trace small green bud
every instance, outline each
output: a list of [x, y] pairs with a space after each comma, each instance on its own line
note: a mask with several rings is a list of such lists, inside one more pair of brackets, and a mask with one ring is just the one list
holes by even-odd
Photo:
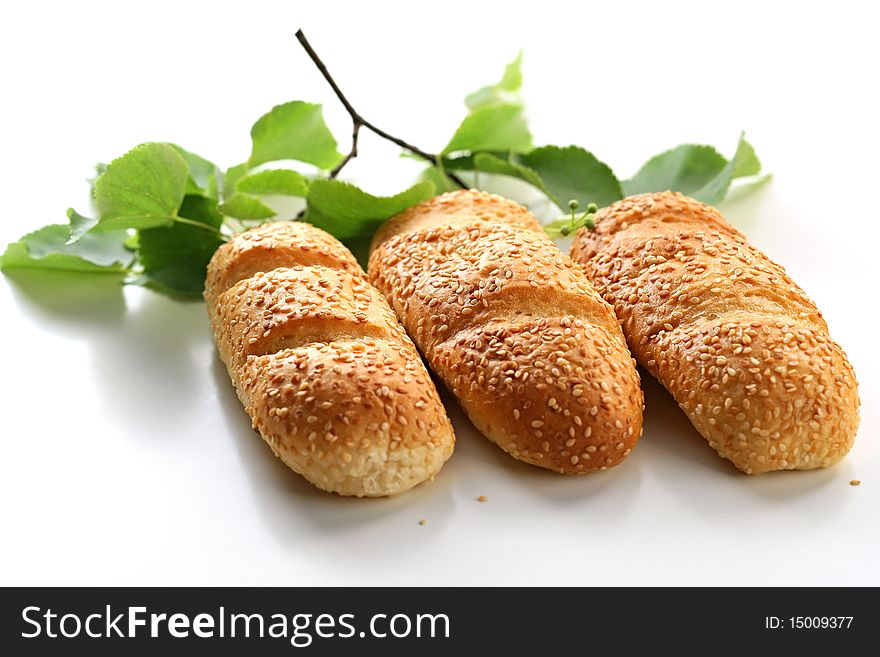
[[572, 229], [568, 226], [562, 226], [560, 229], [560, 234], [564, 237], [569, 235]]
[[596, 212], [598, 211], [598, 207], [596, 203], [589, 203], [587, 207], [587, 212], [591, 214]]
[[572, 212], [576, 211], [579, 207], [579, 202], [575, 199], [571, 199], [568, 204], [569, 208]]
[[591, 230], [595, 228], [595, 221], [593, 217], [589, 216], [585, 218], [584, 225], [587, 229]]

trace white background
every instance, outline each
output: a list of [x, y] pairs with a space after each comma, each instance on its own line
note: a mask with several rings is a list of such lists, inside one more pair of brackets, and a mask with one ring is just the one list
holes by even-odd
[[[756, 195], [724, 207], [729, 218], [789, 271], [816, 300], [855, 366], [861, 384], [862, 424], [855, 448], [843, 463], [827, 471], [744, 477], [713, 453], [658, 384], [645, 380], [647, 411], [644, 440], [622, 467], [586, 478], [563, 478], [517, 463], [479, 437], [450, 403], [459, 439], [456, 453], [434, 482], [390, 500], [351, 500], [320, 493], [279, 463], [250, 427], [213, 348], [203, 304], [176, 302], [137, 288], [123, 290], [90, 276], [74, 282], [43, 274], [0, 277], [0, 446], [0, 584], [880, 584], [880, 453], [878, 449], [877, 250], [880, 231], [876, 13], [869, 3], [574, 3], [345, 3], [177, 2], [8, 4], [0, 21], [2, 245], [43, 224], [61, 222], [69, 204], [85, 210], [90, 167], [147, 140], [171, 140], [227, 166], [247, 158], [250, 124], [275, 103], [298, 98], [321, 101], [344, 149], [349, 131], [348, 120], [292, 37], [301, 25], [364, 116], [427, 149], [440, 149], [462, 116], [464, 94], [495, 79], [521, 46], [525, 48], [525, 89], [536, 143], [580, 144], [628, 176], [647, 156], [684, 141], [715, 143], [729, 155], [744, 128], [775, 180]], [[395, 192], [408, 184], [416, 170], [391, 147], [365, 136], [361, 157], [348, 172], [375, 192]]]

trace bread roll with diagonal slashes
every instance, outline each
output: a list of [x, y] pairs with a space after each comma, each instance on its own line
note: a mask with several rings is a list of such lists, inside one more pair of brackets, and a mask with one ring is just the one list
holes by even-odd
[[837, 462], [849, 451], [857, 431], [859, 402], [855, 373], [840, 346], [831, 339], [821, 312], [781, 267], [753, 246], [717, 210], [687, 197], [669, 192], [628, 197], [597, 213], [595, 229], [578, 232], [570, 254], [583, 265], [598, 291], [613, 305], [630, 346], [638, 361], [669, 390], [696, 428], [719, 454], [746, 473], [827, 467]]
[[534, 216], [524, 208], [500, 197], [471, 190], [442, 195], [412, 208], [385, 223], [373, 240], [369, 270], [372, 282], [384, 293], [432, 368], [454, 394], [476, 427], [488, 438], [517, 459], [562, 473], [586, 473], [616, 465], [629, 454], [641, 433], [643, 399], [636, 368], [611, 308], [599, 297], [581, 270], [548, 239]]
[[374, 497], [398, 494], [434, 476], [454, 450], [453, 428], [417, 351], [382, 295], [372, 287], [351, 253], [332, 236], [302, 221], [271, 223], [238, 235], [217, 250], [208, 267], [205, 296], [219, 353], [254, 426], [283, 462], [321, 489], [345, 495]]

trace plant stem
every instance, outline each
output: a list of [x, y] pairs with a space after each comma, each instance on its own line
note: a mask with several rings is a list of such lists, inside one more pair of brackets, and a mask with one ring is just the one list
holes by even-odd
[[173, 219], [175, 222], [200, 228], [208, 231], [214, 234], [226, 242], [228, 239], [221, 231], [209, 225], [182, 217], [176, 215]]
[[[353, 124], [352, 139], [352, 147], [344, 159], [330, 173], [330, 178], [335, 178], [346, 165], [357, 156], [358, 137], [361, 126], [366, 128], [378, 136], [428, 161], [433, 165], [442, 168], [442, 157], [423, 150], [379, 128], [361, 116], [346, 97], [330, 74], [326, 66], [314, 50], [301, 29], [296, 32], [296, 38], [332, 89], [350, 116]], [[447, 173], [448, 178], [465, 190], [468, 186], [459, 178], [455, 174]]]

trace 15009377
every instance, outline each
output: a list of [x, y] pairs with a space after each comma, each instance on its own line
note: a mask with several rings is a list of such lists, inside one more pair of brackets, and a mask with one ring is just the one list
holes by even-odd
[[853, 616], [792, 616], [787, 618], [783, 618], [775, 616], [765, 616], [765, 629], [851, 629], [854, 618]]

